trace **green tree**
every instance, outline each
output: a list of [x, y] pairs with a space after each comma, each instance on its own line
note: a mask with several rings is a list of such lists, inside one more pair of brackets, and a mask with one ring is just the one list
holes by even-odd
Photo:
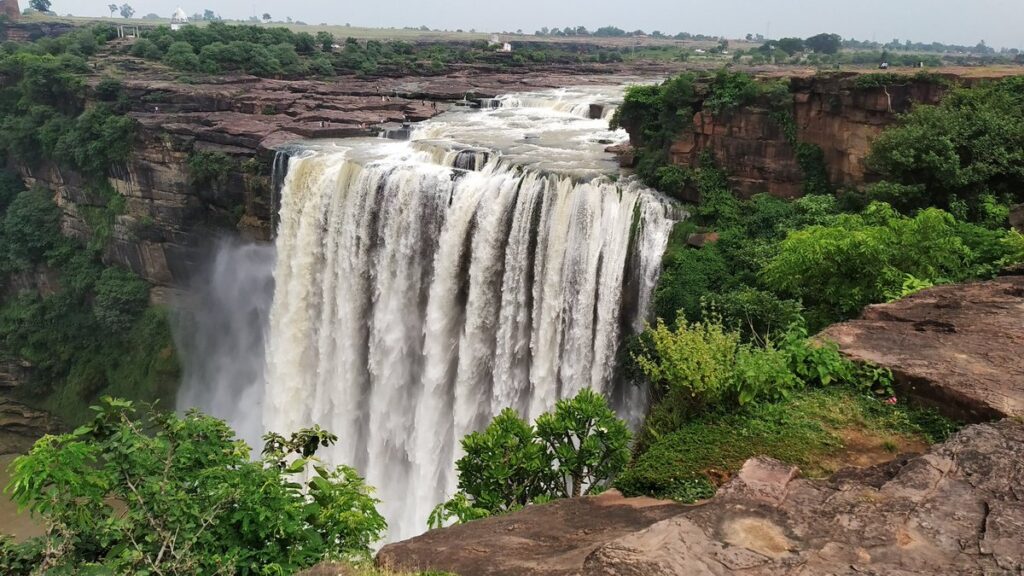
[[861, 215], [839, 216], [832, 225], [810, 227], [790, 233], [780, 245], [777, 254], [764, 268], [763, 279], [769, 287], [779, 293], [801, 299], [806, 307], [817, 315], [817, 325], [835, 318], [853, 317], [867, 304], [885, 301], [888, 293], [900, 290], [908, 276], [934, 282], [953, 281], [964, 277], [973, 254], [959, 237], [952, 215], [934, 208], [923, 211], [913, 218], [901, 217], [886, 203], [874, 203]]
[[48, 531], [41, 541], [21, 548], [35, 550], [32, 573], [201, 574], [288, 574], [326, 559], [369, 558], [370, 548], [386, 527], [369, 488], [350, 467], [329, 468], [314, 458], [317, 448], [335, 443], [336, 437], [318, 428], [299, 431], [288, 438], [269, 434], [262, 459], [253, 461], [247, 448], [223, 422], [192, 411], [183, 416], [152, 412], [139, 419], [131, 402], [105, 398], [92, 421], [68, 434], [43, 437], [28, 454], [15, 460], [8, 491], [15, 502], [41, 517]]
[[40, 12], [49, 12], [52, 4], [50, 0], [30, 0], [29, 5], [31, 8]]
[[164, 64], [180, 70], [189, 71], [193, 71], [199, 69], [199, 58], [194, 51], [192, 45], [184, 41], [177, 41], [170, 45], [163, 57]]
[[780, 49], [790, 56], [805, 50], [805, 45], [803, 40], [799, 38], [781, 38], [774, 43], [777, 48]]
[[131, 272], [117, 268], [107, 268], [101, 274], [94, 287], [95, 293], [93, 312], [100, 324], [112, 332], [126, 332], [130, 330], [137, 317], [148, 305], [149, 285]]
[[315, 38], [317, 44], [319, 45], [322, 52], [327, 53], [331, 53], [333, 50], [334, 38], [329, 32], [323, 31], [318, 31]]
[[629, 459], [629, 448], [630, 434], [624, 422], [618, 418], [609, 407], [604, 396], [590, 389], [584, 389], [576, 397], [558, 401], [554, 411], [541, 415], [536, 422], [536, 436], [546, 447], [551, 458], [558, 463], [557, 472], [561, 477], [554, 487], [565, 497], [580, 497], [585, 486], [587, 494], [603, 486], [603, 482], [615, 476], [622, 471]]
[[978, 211], [982, 197], [989, 195], [1005, 205], [1024, 200], [1024, 78], [1015, 77], [975, 87], [953, 89], [938, 106], [919, 106], [901, 118], [897, 126], [882, 133], [873, 145], [868, 160], [869, 166], [891, 181], [908, 187], [906, 193], [911, 194], [896, 205], [911, 208], [934, 206], [950, 210], [956, 198], [967, 202], [968, 217], [973, 219], [981, 215]]
[[121, 15], [126, 19], [130, 19], [134, 15], [135, 11], [133, 7], [126, 3], [121, 5], [119, 10]]
[[459, 476], [458, 491], [451, 499], [437, 506], [429, 516], [428, 525], [432, 528], [440, 527], [453, 520], [460, 523], [486, 516], [512, 511], [532, 503], [539, 503], [555, 498], [581, 495], [586, 485], [588, 493], [603, 485], [623, 468], [628, 460], [629, 433], [624, 423], [616, 418], [601, 395], [586, 388], [572, 399], [559, 401], [553, 412], [538, 416], [535, 429], [510, 408], [503, 410], [484, 431], [469, 434], [461, 441], [465, 455], [455, 463]]
[[492, 514], [510, 511], [524, 506], [540, 496], [548, 494], [553, 476], [550, 456], [541, 445], [535, 442], [534, 428], [518, 416], [511, 408], [502, 411], [483, 432], [472, 433], [464, 438], [461, 443], [465, 455], [456, 462], [459, 478], [458, 489], [471, 496], [476, 506]]
[[55, 233], [59, 228], [61, 212], [54, 202], [52, 193], [42, 188], [37, 188], [22, 192], [15, 197], [8, 208], [3, 221], [3, 236], [6, 246], [6, 253], [5, 257], [9, 259], [10, 265], [16, 268], [24, 268], [33, 263], [42, 261], [44, 255], [57, 245], [58, 237]]
[[822, 54], [837, 54], [842, 45], [842, 38], [837, 34], [822, 33], [806, 39], [805, 42], [806, 47], [815, 52]]
[[110, 12], [111, 17], [113, 17], [116, 12], [118, 11], [118, 7], [117, 4], [112, 4], [107, 5], [107, 7]]

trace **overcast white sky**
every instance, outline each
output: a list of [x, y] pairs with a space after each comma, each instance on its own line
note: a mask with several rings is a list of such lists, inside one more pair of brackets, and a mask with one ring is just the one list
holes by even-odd
[[[890, 40], [894, 38], [973, 45], [983, 39], [991, 46], [1024, 48], [1024, 0], [586, 0], [302, 0], [294, 3], [275, 0], [127, 0], [140, 16], [151, 12], [168, 16], [180, 5], [190, 14], [209, 8], [228, 18], [245, 18], [268, 11], [276, 20], [291, 17], [311, 24], [322, 23], [378, 27], [428, 26], [432, 28], [497, 31], [522, 29], [529, 32], [541, 27], [585, 26], [592, 29], [609, 24], [626, 29], [660, 30], [671, 34], [682, 31], [739, 38], [749, 33], [805, 37], [821, 32], [834, 32], [848, 38]], [[105, 6], [115, 0], [53, 0], [53, 10], [61, 14], [92, 15], [110, 14]]]

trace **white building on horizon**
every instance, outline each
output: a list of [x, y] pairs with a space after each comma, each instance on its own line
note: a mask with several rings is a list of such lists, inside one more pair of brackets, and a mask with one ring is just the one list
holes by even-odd
[[182, 26], [189, 24], [189, 19], [187, 15], [183, 9], [179, 6], [176, 11], [171, 18], [171, 29], [175, 31], [180, 30]]

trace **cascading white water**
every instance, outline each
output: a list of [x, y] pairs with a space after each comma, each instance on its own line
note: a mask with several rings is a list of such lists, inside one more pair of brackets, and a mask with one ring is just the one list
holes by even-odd
[[[630, 178], [617, 181], [614, 163], [601, 143], [624, 135], [607, 131], [606, 123], [546, 107], [448, 113], [415, 129], [411, 142], [359, 139], [313, 143], [291, 158], [283, 185], [273, 278], [276, 286], [270, 313], [261, 429], [287, 432], [316, 423], [340, 435], [340, 443], [324, 455], [330, 461], [354, 465], [378, 491], [393, 541], [423, 532], [430, 509], [456, 489], [455, 465], [462, 436], [485, 426], [502, 408], [512, 407], [531, 419], [587, 386], [610, 395], [622, 415], [636, 417], [643, 411], [642, 392], [613, 378], [621, 332], [642, 327], [676, 210], [673, 205]], [[199, 404], [230, 421], [250, 419], [257, 407]], [[198, 397], [185, 392], [183, 406]]]

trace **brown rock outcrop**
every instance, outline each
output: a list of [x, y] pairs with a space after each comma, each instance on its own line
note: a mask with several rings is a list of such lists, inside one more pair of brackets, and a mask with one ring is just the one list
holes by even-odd
[[[710, 502], [690, 507], [641, 500], [655, 514], [639, 519], [632, 500], [617, 500], [613, 507], [601, 503], [612, 496], [566, 500], [431, 533], [383, 548], [377, 563], [401, 570], [432, 569], [468, 576], [507, 575], [653, 576], [800, 575], [1018, 575], [1024, 567], [1024, 423], [1009, 421], [971, 426], [923, 456], [906, 457], [869, 469], [844, 469], [828, 480], [800, 480], [797, 469], [771, 459], [753, 458]], [[657, 515], [669, 516], [651, 524]]]
[[895, 302], [866, 307], [860, 319], [831, 326], [820, 334], [821, 338], [836, 342], [845, 355], [855, 360], [869, 362], [891, 369], [901, 392], [921, 402], [933, 405], [950, 415], [973, 421], [1024, 415], [1024, 276], [1005, 276], [992, 281], [933, 287]]
[[467, 576], [532, 575], [567, 576], [577, 574], [588, 556], [602, 545], [681, 513], [687, 508], [676, 503], [645, 498], [624, 499], [618, 492], [611, 491], [600, 496], [557, 501], [546, 505], [528, 507], [517, 513], [489, 518], [466, 524], [429, 532], [411, 540], [386, 546], [378, 553], [377, 564], [401, 571], [434, 570], [450, 571]]
[[998, 423], [972, 426], [923, 456], [907, 459], [879, 469], [838, 474], [830, 481], [792, 479], [795, 469], [775, 461], [755, 458], [709, 503], [608, 544], [589, 556], [580, 574], [587, 576], [624, 575], [841, 575], [866, 574], [896, 576], [935, 574], [980, 575], [1016, 575], [1024, 569], [1024, 425], [1009, 420]]
[[[790, 81], [797, 141], [821, 146], [830, 181], [837, 186], [857, 186], [872, 178], [865, 163], [872, 140], [915, 103], [937, 104], [946, 89], [943, 84], [924, 79], [911, 79], [884, 87], [858, 87], [855, 73], [832, 76], [794, 76]], [[727, 167], [730, 180], [737, 191], [746, 197], [760, 191], [787, 198], [801, 195], [804, 176], [798, 163], [796, 150], [769, 108], [752, 105], [716, 114], [704, 109], [695, 114], [691, 126], [683, 131], [669, 149], [669, 157], [674, 164], [696, 168], [704, 151], [710, 151], [720, 165]], [[627, 126], [636, 145], [640, 144], [638, 131]]]

